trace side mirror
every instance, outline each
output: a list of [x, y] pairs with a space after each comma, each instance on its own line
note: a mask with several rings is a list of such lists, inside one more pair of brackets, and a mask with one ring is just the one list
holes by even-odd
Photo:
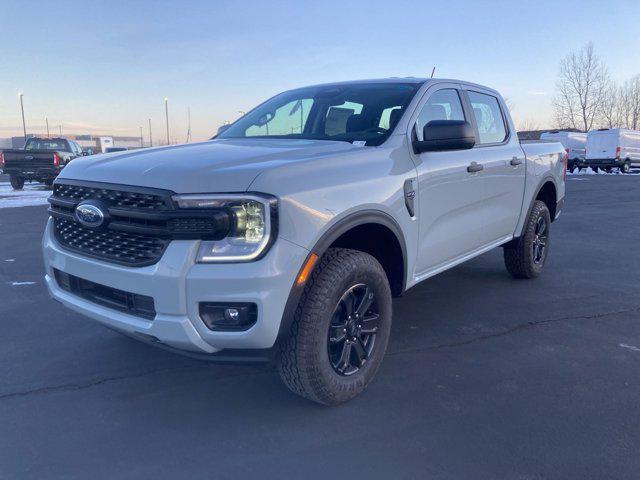
[[476, 140], [473, 128], [469, 122], [457, 120], [432, 120], [425, 125], [423, 129], [423, 141], [415, 140], [413, 143], [415, 153], [433, 151], [461, 150], [473, 148]]
[[231, 125], [230, 124], [227, 124], [220, 126], [217, 131], [217, 135], [219, 135], [228, 129]]

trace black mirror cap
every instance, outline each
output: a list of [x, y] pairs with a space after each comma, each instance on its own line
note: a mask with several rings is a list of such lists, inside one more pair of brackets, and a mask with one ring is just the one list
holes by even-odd
[[476, 140], [474, 131], [472, 125], [468, 122], [460, 120], [432, 120], [425, 125], [423, 129], [423, 141], [415, 140], [413, 143], [415, 152], [420, 153], [430, 151], [436, 151], [459, 150], [470, 149], [474, 147]]

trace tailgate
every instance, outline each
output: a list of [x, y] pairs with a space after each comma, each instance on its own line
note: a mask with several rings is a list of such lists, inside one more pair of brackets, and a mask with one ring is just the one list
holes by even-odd
[[54, 166], [54, 152], [48, 151], [4, 151], [5, 169], [17, 169], [28, 172], [34, 172], [42, 168], [50, 168]]

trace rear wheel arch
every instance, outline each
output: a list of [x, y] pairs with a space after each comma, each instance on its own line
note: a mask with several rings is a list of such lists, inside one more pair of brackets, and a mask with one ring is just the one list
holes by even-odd
[[555, 184], [552, 179], [548, 179], [542, 182], [538, 189], [529, 210], [530, 212], [537, 199], [545, 203], [550, 213], [552, 223], [555, 219], [555, 217], [557, 206], [557, 189]]

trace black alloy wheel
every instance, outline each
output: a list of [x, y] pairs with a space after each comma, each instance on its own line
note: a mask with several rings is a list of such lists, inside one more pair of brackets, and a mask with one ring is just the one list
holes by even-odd
[[537, 220], [535, 228], [533, 241], [532, 244], [532, 259], [535, 264], [539, 264], [545, 259], [548, 236], [548, 225], [546, 219], [541, 215]]
[[376, 341], [380, 316], [376, 302], [375, 296], [371, 288], [365, 284], [360, 283], [349, 288], [342, 296], [333, 313], [328, 333], [328, 353], [332, 367], [339, 375], [348, 376], [357, 373], [366, 363], [372, 354]]

